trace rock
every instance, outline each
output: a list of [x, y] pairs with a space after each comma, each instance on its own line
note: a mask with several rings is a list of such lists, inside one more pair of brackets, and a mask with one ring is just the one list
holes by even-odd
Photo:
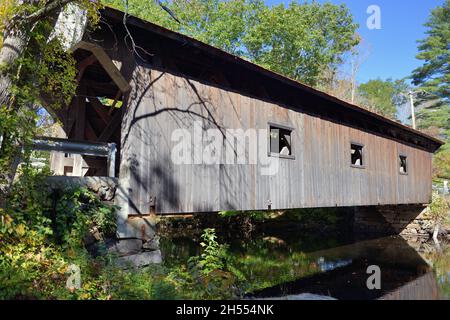
[[143, 243], [142, 248], [146, 250], [158, 250], [159, 248], [159, 242], [160, 238], [156, 235], [150, 240], [148, 240]]
[[97, 227], [94, 227], [89, 230], [89, 231], [85, 236], [83, 240], [84, 245], [87, 246], [93, 245], [95, 243], [103, 240], [103, 236], [100, 232]]
[[115, 188], [110, 188], [109, 186], [103, 185], [98, 189], [97, 193], [102, 201], [111, 201], [113, 198], [114, 200], [115, 192]]
[[84, 245], [86, 246], [90, 246], [97, 242], [97, 241], [93, 235], [89, 232], [85, 235], [85, 236], [83, 240]]
[[156, 218], [152, 216], [146, 216], [144, 217], [129, 217], [127, 221], [127, 237], [141, 239], [144, 241], [152, 240], [155, 236]]
[[411, 223], [413, 224], [410, 224], [406, 227], [409, 229], [420, 229], [420, 225], [415, 223]]
[[96, 241], [100, 241], [103, 240], [103, 236], [102, 235], [98, 229], [98, 228], [94, 226], [90, 231], [90, 234], [94, 237]]
[[82, 177], [60, 176], [51, 176], [46, 179], [46, 184], [48, 188], [55, 189], [61, 189], [77, 187], [85, 187], [97, 194], [102, 201], [110, 201], [114, 199], [117, 186], [117, 179], [109, 177]]
[[136, 254], [121, 257], [117, 259], [117, 264], [121, 267], [126, 269], [132, 267], [143, 267], [152, 264], [158, 264], [162, 262], [162, 258], [160, 249], [155, 251], [146, 251]]
[[142, 251], [142, 247], [143, 245], [142, 240], [138, 239], [120, 239], [108, 245], [108, 251], [112, 253], [115, 253], [121, 256], [140, 253]]

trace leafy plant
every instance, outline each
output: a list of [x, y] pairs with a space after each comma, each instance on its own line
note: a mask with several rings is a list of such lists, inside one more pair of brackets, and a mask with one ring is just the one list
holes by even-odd
[[430, 15], [429, 19], [425, 25], [428, 29], [426, 32], [427, 38], [419, 41], [419, 52], [416, 58], [424, 61], [423, 65], [416, 69], [412, 74], [414, 84], [420, 86], [420, 88], [433, 95], [445, 99], [448, 108], [449, 97], [450, 79], [448, 75], [449, 71], [450, 51], [449, 43], [450, 33], [449, 23], [450, 17], [450, 0], [446, 0], [442, 5], [435, 8]]
[[221, 270], [224, 268], [225, 250], [226, 246], [220, 245], [217, 241], [217, 237], [215, 233], [215, 229], [209, 228], [204, 230], [204, 232], [201, 237], [203, 241], [200, 244], [203, 249], [203, 251], [198, 259], [191, 260], [193, 261], [198, 260], [197, 264], [203, 275], [207, 275], [215, 270]]
[[433, 192], [432, 197], [432, 201], [428, 208], [429, 208], [430, 215], [433, 220], [436, 224], [441, 223], [448, 219], [449, 219], [450, 211], [450, 202], [446, 199], [445, 198], [440, 196], [437, 192]]
[[[106, 235], [115, 233], [115, 207], [108, 206], [100, 202], [92, 192], [83, 188], [72, 188], [60, 191], [59, 195], [47, 186], [45, 180], [49, 174], [46, 170], [40, 171], [24, 165], [19, 179], [14, 184], [5, 209], [0, 209], [0, 281], [3, 285], [0, 289], [0, 298], [65, 298], [84, 297], [87, 291], [92, 292], [87, 296], [99, 298], [104, 297], [98, 278], [98, 267], [107, 261], [96, 260], [89, 256], [84, 246], [83, 240], [89, 230], [94, 227], [102, 233]], [[72, 263], [78, 264], [83, 272], [84, 280], [83, 288], [76, 292], [70, 292], [65, 288], [68, 266]]]

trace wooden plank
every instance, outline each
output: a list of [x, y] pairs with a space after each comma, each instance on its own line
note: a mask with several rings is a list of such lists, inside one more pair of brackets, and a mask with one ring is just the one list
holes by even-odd
[[[285, 108], [278, 105], [224, 90], [191, 80], [197, 92], [181, 77], [153, 70], [150, 79], [158, 79], [146, 92], [136, 112], [131, 112], [134, 117], [129, 153], [135, 154], [139, 168], [136, 179], [131, 186], [134, 202], [139, 203], [139, 210], [144, 210], [148, 202], [147, 197], [151, 194], [158, 198], [159, 213], [184, 213], [202, 211], [267, 209], [267, 200], [272, 200], [272, 209], [281, 209], [301, 207], [346, 206], [389, 204], [408, 201], [419, 201], [422, 197], [420, 189], [423, 185], [429, 186], [428, 174], [421, 175], [414, 160], [410, 164], [410, 174], [406, 185], [399, 182], [396, 157], [397, 142], [360, 130]], [[295, 160], [281, 160], [278, 174], [271, 176], [260, 176], [261, 165], [206, 165], [202, 163], [195, 165], [177, 165], [171, 162], [171, 150], [176, 142], [170, 141], [173, 130], [185, 128], [192, 133], [194, 123], [201, 120], [206, 127], [215, 122], [224, 128], [241, 129], [267, 128], [267, 122], [284, 123], [293, 126], [296, 133], [293, 137]], [[365, 145], [365, 169], [350, 168], [350, 141], [360, 142]], [[417, 149], [411, 148], [417, 161], [429, 162], [429, 157], [421, 160]], [[396, 195], [402, 187], [403, 196]], [[222, 151], [225, 154], [225, 142]], [[397, 148], [407, 147], [402, 145]], [[420, 150], [425, 155], [429, 154]]]
[[77, 82], [79, 82], [82, 78], [87, 67], [97, 61], [96, 55], [92, 54], [77, 64], [78, 73], [77, 76]]
[[77, 91], [76, 104], [77, 107], [75, 111], [76, 113], [75, 131], [74, 135], [75, 139], [82, 140], [85, 138], [84, 134], [85, 130], [86, 112], [86, 100], [85, 96], [86, 92], [84, 86], [80, 85]]
[[121, 109], [116, 111], [111, 120], [107, 125], [103, 131], [99, 136], [96, 141], [103, 142], [107, 142], [116, 131], [119, 130], [122, 118], [122, 111]]
[[[111, 120], [112, 118], [110, 114], [108, 113], [107, 108], [107, 107], [102, 104], [97, 97], [89, 97], [89, 101], [91, 106], [99, 117], [100, 117], [105, 124], [108, 124]], [[93, 95], [92, 91], [90, 91], [90, 94]]]
[[75, 154], [77, 155], [73, 155], [74, 160], [73, 163], [73, 167], [72, 176], [83, 176], [83, 159], [81, 155]]
[[86, 137], [88, 141], [98, 141], [97, 135], [90, 122], [88, 119], [86, 119], [85, 124], [85, 137]]
[[75, 45], [72, 49], [73, 52], [80, 48], [86, 50], [90, 51], [97, 59], [104, 69], [108, 74], [121, 91], [124, 93], [128, 92], [131, 88], [129, 84], [125, 79], [112, 61], [106, 53], [103, 48], [95, 44], [86, 42], [85, 41], [81, 41]]
[[119, 90], [118, 90], [115, 97], [112, 105], [111, 106], [109, 111], [108, 112], [108, 113], [110, 116], [115, 109], [116, 111], [116, 106], [119, 99], [122, 95], [123, 93]]

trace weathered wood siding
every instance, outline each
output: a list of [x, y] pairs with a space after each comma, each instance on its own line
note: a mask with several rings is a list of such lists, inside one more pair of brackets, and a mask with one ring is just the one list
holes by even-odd
[[[121, 186], [129, 193], [129, 214], [145, 214], [150, 212], [151, 198], [156, 196], [156, 213], [211, 212], [225, 210], [252, 210], [267, 209], [270, 200], [272, 209], [285, 209], [289, 208], [391, 204], [428, 203], [431, 191], [431, 153], [376, 135], [296, 111], [289, 108], [221, 89], [161, 71], [151, 70], [149, 66], [142, 65], [135, 68], [131, 78], [132, 89], [122, 125], [122, 155], [120, 173]], [[232, 129], [267, 129], [268, 121], [294, 128], [292, 142], [295, 159], [279, 159], [279, 173], [271, 176], [261, 175], [261, 163], [268, 163], [267, 143], [262, 143], [266, 148], [257, 164], [175, 165], [171, 159], [171, 150], [179, 141], [171, 141], [172, 133], [177, 129], [188, 129], [193, 137], [193, 125], [195, 121], [202, 121], [204, 130], [209, 128]], [[350, 142], [364, 143], [365, 169], [350, 167]], [[408, 175], [399, 174], [398, 153], [408, 155]], [[225, 155], [225, 145], [221, 153]]]

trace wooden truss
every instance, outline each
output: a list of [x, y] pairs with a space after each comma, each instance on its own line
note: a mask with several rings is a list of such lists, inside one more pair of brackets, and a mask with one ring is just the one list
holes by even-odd
[[[123, 111], [122, 105], [124, 95], [130, 90], [130, 86], [119, 70], [103, 48], [95, 44], [82, 41], [75, 45], [72, 49], [77, 60], [77, 67], [78, 71], [77, 78], [78, 85], [75, 97], [67, 107], [49, 111], [61, 121], [63, 130], [60, 137], [75, 141], [115, 143], [120, 149], [120, 127]], [[106, 175], [106, 160], [99, 157], [52, 153], [52, 168], [56, 174], [65, 175]]]

